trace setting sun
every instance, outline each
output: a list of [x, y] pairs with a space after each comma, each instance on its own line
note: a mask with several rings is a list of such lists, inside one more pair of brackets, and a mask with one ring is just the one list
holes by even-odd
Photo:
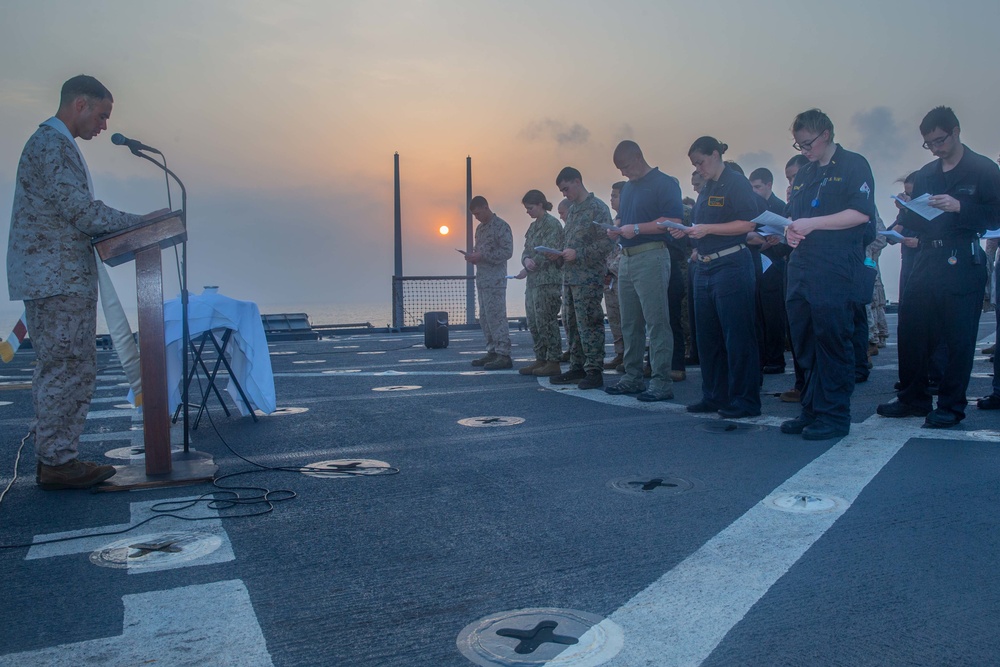
[[448, 226], [444, 225], [442, 225], [439, 229], [439, 233], [442, 235], [447, 235], [450, 231]]

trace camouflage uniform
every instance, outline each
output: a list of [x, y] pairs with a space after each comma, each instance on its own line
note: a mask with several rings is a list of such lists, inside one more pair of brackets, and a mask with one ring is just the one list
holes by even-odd
[[613, 246], [604, 228], [591, 223], [612, 224], [610, 209], [590, 192], [582, 202], [572, 204], [567, 218], [565, 230], [565, 248], [573, 248], [577, 254], [575, 261], [563, 263], [563, 281], [566, 286], [564, 320], [569, 341], [571, 370], [603, 370], [604, 348], [604, 316], [601, 306], [604, 276], [607, 270], [605, 261]]
[[534, 250], [538, 245], [562, 250], [564, 243], [564, 232], [559, 220], [547, 212], [543, 217], [532, 222], [525, 235], [525, 246], [521, 258], [521, 263], [530, 258], [535, 262], [536, 270], [527, 272], [526, 280], [525, 303], [528, 327], [533, 339], [536, 359], [551, 362], [559, 362], [561, 354], [561, 343], [558, 319], [561, 303], [562, 273], [558, 262], [550, 260], [543, 254]]
[[604, 298], [609, 326], [612, 334], [615, 357], [624, 355], [624, 342], [622, 330], [620, 305], [618, 295], [618, 281], [619, 265], [621, 257], [621, 246], [614, 242], [613, 248], [606, 261], [607, 273], [604, 283]]
[[36, 456], [44, 465], [60, 465], [76, 458], [79, 437], [83, 430], [96, 376], [96, 334], [97, 267], [90, 237], [111, 233], [140, 223], [141, 216], [119, 212], [92, 198], [86, 165], [74, 141], [54, 127], [44, 123], [26, 143], [18, 165], [7, 257], [7, 273], [10, 300], [24, 300], [28, 329], [37, 357], [32, 386]]
[[[869, 343], [883, 347], [889, 334], [885, 311], [886, 303], [886, 297], [884, 285], [881, 278], [881, 271], [879, 267], [879, 260], [882, 250], [889, 244], [884, 236], [879, 235], [866, 249], [866, 257], [874, 261], [877, 270], [874, 290], [871, 303], [866, 306], [869, 329]], [[876, 217], [876, 225], [877, 231], [885, 231], [885, 227], [880, 217]]]
[[506, 303], [506, 288], [507, 260], [511, 258], [513, 253], [513, 241], [510, 227], [506, 222], [494, 214], [490, 221], [478, 225], [475, 231], [474, 251], [483, 254], [482, 258], [476, 265], [476, 282], [479, 301], [479, 319], [487, 344], [487, 353], [510, 357], [511, 347], [507, 320]]

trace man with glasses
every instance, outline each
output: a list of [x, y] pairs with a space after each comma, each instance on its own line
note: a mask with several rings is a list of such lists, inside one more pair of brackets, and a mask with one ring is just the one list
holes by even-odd
[[781, 432], [800, 435], [806, 440], [823, 440], [847, 435], [850, 428], [850, 399], [853, 391], [855, 359], [852, 344], [856, 307], [871, 297], [871, 284], [864, 288], [864, 248], [875, 236], [870, 221], [875, 215], [874, 182], [869, 163], [861, 155], [847, 151], [834, 142], [834, 127], [828, 116], [816, 108], [797, 115], [791, 129], [796, 142], [792, 146], [810, 161], [796, 173], [787, 212], [793, 222], [786, 230], [786, 240], [793, 251], [789, 257], [786, 304], [795, 357], [805, 371], [805, 385], [802, 392], [800, 417], [781, 424]]
[[[1000, 169], [989, 159], [972, 151], [961, 143], [959, 122], [951, 108], [941, 106], [928, 112], [919, 127], [924, 140], [923, 146], [937, 158], [914, 174], [913, 197], [930, 194], [928, 205], [943, 212], [930, 220], [908, 209], [901, 210], [900, 224], [917, 233], [921, 246], [900, 304], [898, 333], [900, 390], [895, 401], [877, 406], [877, 413], [886, 417], [924, 416], [926, 428], [948, 428], [956, 425], [965, 417], [966, 395], [975, 353], [975, 345], [987, 274], [985, 254], [979, 244], [979, 236], [987, 230], [1000, 227]], [[932, 397], [928, 390], [928, 366], [932, 353], [942, 339], [948, 349], [948, 360], [939, 384], [937, 409], [932, 411]]]

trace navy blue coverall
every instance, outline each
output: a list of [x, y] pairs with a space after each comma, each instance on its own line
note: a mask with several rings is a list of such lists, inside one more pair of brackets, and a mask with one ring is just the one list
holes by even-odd
[[875, 216], [874, 181], [869, 163], [862, 155], [845, 150], [838, 144], [830, 162], [825, 167], [814, 161], [802, 167], [796, 176], [788, 208], [791, 220], [831, 215], [847, 210], [857, 211], [870, 218], [868, 222], [842, 230], [816, 230], [807, 235], [792, 252], [789, 259], [786, 305], [795, 356], [806, 374], [801, 403], [803, 418], [848, 432], [850, 425], [850, 400], [855, 384], [855, 356], [852, 343], [856, 307], [871, 298], [871, 289], [864, 272], [865, 245], [874, 239], [874, 227], [870, 220]]
[[[694, 241], [699, 258], [694, 273], [695, 312], [698, 347], [703, 384], [703, 401], [714, 407], [760, 414], [760, 369], [755, 320], [755, 272], [751, 254], [745, 243], [745, 236], [724, 236], [711, 234]], [[717, 181], [708, 181], [696, 204], [693, 218], [698, 225], [720, 224], [739, 220], [750, 221], [764, 211], [764, 203], [744, 176], [726, 166]]]

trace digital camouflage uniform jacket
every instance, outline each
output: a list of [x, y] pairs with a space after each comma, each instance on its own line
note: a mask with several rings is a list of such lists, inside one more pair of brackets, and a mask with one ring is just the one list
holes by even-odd
[[487, 223], [479, 223], [475, 231], [475, 238], [474, 251], [482, 253], [483, 257], [476, 266], [476, 276], [477, 286], [482, 289], [501, 289], [506, 287], [507, 261], [513, 254], [513, 243], [512, 232], [507, 222], [495, 215]]
[[562, 285], [562, 272], [560, 268], [560, 262], [550, 260], [542, 253], [534, 250], [535, 247], [542, 246], [562, 250], [564, 243], [564, 232], [561, 224], [552, 214], [546, 213], [542, 218], [532, 221], [525, 235], [525, 246], [521, 258], [522, 266], [527, 258], [531, 258], [536, 264], [536, 270], [527, 272], [526, 281], [526, 287], [533, 287], [547, 285]]
[[87, 182], [86, 169], [75, 144], [53, 127], [42, 125], [29, 139], [24, 148], [18, 165], [7, 256], [7, 271], [10, 300], [28, 300], [60, 295], [97, 299], [97, 269], [91, 238], [140, 224], [141, 216], [115, 210], [92, 198]]
[[573, 248], [577, 254], [575, 261], [563, 263], [563, 282], [567, 285], [603, 285], [605, 275], [607, 271], [606, 259], [613, 247], [605, 229], [599, 225], [612, 225], [612, 218], [608, 206], [595, 197], [592, 192], [581, 202], [572, 204], [567, 217], [565, 231], [565, 248]]

